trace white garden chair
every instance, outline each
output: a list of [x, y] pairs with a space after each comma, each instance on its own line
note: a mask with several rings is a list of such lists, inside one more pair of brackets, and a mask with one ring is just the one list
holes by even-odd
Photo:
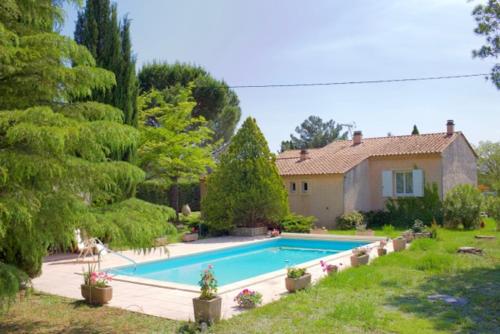
[[101, 241], [97, 238], [82, 238], [82, 234], [80, 229], [75, 229], [75, 238], [77, 243], [77, 247], [79, 251], [79, 255], [77, 261], [81, 258], [85, 258], [89, 253], [93, 258], [96, 254], [100, 257], [107, 254], [107, 249]]

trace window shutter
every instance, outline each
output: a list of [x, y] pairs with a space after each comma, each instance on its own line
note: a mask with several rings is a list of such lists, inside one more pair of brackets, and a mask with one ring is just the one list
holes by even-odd
[[392, 197], [393, 195], [393, 182], [392, 171], [387, 170], [382, 172], [382, 196], [385, 197]]
[[423, 197], [424, 193], [424, 187], [423, 170], [419, 169], [414, 169], [413, 172], [413, 188], [414, 196], [419, 197]]

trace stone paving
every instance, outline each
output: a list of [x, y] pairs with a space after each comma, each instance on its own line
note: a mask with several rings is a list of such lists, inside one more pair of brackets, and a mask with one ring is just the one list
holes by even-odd
[[[187, 291], [173, 288], [159, 287], [119, 281], [112, 281], [113, 297], [108, 305], [136, 312], [178, 320], [194, 320], [192, 298], [198, 296], [197, 292]], [[86, 267], [88, 263], [96, 263], [96, 259], [88, 257], [83, 261], [76, 262], [76, 255], [71, 254], [49, 256], [45, 259], [41, 276], [33, 280], [34, 288], [39, 291], [76, 299], [82, 299], [80, 289], [83, 278], [81, 274]], [[283, 295], [287, 293], [284, 285], [285, 269], [265, 280], [257, 280], [253, 283], [230, 291], [224, 290], [219, 294], [222, 298], [222, 318], [228, 318], [240, 312], [233, 300], [235, 296], [241, 289], [246, 287], [261, 292], [263, 296], [263, 304], [279, 299]], [[239, 237], [229, 236], [224, 237], [205, 239], [190, 243], [179, 243], [167, 245], [171, 256], [183, 255], [250, 243], [265, 239], [264, 237]], [[167, 254], [157, 249], [147, 254], [141, 254], [126, 250], [122, 254], [127, 256], [139, 263], [142, 262], [167, 258]], [[130, 264], [125, 259], [109, 253], [102, 259], [101, 268]], [[344, 252], [328, 263], [334, 264], [343, 263], [343, 270], [350, 265], [350, 252]], [[308, 268], [314, 282], [324, 275], [318, 262]], [[377, 253], [374, 248], [370, 254], [371, 258], [376, 257]], [[393, 250], [390, 242], [387, 247], [389, 251]]]

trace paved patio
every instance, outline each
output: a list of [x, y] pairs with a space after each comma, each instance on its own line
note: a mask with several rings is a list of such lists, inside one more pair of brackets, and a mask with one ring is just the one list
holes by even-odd
[[[114, 280], [112, 284], [113, 288], [113, 298], [108, 305], [136, 312], [178, 320], [194, 320], [192, 298], [198, 296], [197, 292], [188, 291], [180, 289], [146, 285]], [[92, 257], [88, 257], [85, 261], [76, 262], [76, 255], [71, 254], [49, 256], [45, 259], [42, 269], [42, 275], [32, 281], [36, 290], [48, 293], [82, 300], [80, 288], [83, 278], [80, 274], [87, 267], [87, 263], [93, 263]], [[285, 269], [265, 277], [265, 280], [257, 280], [245, 286], [235, 286], [229, 289], [222, 289], [220, 295], [222, 299], [222, 318], [228, 318], [240, 312], [233, 300], [235, 296], [241, 289], [246, 287], [263, 293], [263, 304], [279, 299], [283, 295], [287, 293], [284, 285]], [[224, 237], [205, 239], [190, 243], [179, 243], [167, 245], [171, 256], [176, 256], [217, 249], [256, 242], [267, 238], [261, 237], [252, 238], [228, 236]], [[132, 251], [125, 251], [121, 253], [139, 263], [142, 262], [167, 258], [167, 254], [157, 249], [147, 254], [139, 254]], [[100, 267], [104, 268], [130, 264], [127, 260], [112, 254], [107, 254], [102, 261]], [[340, 263], [344, 264], [343, 269], [350, 266], [350, 251], [337, 254], [329, 263], [336, 264]], [[312, 274], [313, 282], [324, 276], [318, 261], [308, 267], [308, 271]], [[373, 241], [380, 240], [380, 238], [374, 238], [356, 237], [357, 240], [363, 239]], [[371, 250], [370, 258], [378, 256], [376, 250]], [[389, 252], [393, 250], [390, 242], [387, 247]], [[347, 239], [343, 236], [338, 238]]]

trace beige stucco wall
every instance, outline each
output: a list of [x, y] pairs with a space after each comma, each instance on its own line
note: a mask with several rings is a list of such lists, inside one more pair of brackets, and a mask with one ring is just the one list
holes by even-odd
[[456, 140], [447, 147], [442, 153], [443, 161], [442, 165], [443, 169], [443, 188], [444, 194], [457, 185], [462, 184], [468, 184], [477, 185], [477, 163], [475, 155], [463, 136], [459, 136]]
[[[315, 225], [333, 228], [335, 223], [335, 218], [343, 213], [344, 206], [343, 199], [343, 175], [338, 174], [332, 175], [291, 176], [283, 176], [283, 181], [288, 192], [290, 210], [295, 213], [307, 216], [315, 216], [318, 220]], [[306, 181], [309, 185], [309, 190], [306, 194], [302, 192], [302, 182]], [[297, 187], [296, 192], [291, 192], [290, 187], [290, 182], [295, 182]]]
[[371, 208], [371, 196], [369, 168], [369, 161], [365, 160], [345, 174], [343, 183], [344, 185], [344, 212], [347, 213], [355, 210], [360, 211], [369, 211]]
[[441, 156], [438, 154], [429, 154], [427, 155], [396, 156], [384, 157], [373, 157], [369, 159], [369, 180], [371, 196], [370, 207], [371, 205], [371, 210], [380, 210], [384, 208], [386, 199], [382, 195], [382, 171], [387, 170], [398, 171], [411, 170], [415, 168], [422, 169], [424, 176], [424, 183], [426, 184], [437, 183], [440, 195], [442, 195], [442, 171]]

